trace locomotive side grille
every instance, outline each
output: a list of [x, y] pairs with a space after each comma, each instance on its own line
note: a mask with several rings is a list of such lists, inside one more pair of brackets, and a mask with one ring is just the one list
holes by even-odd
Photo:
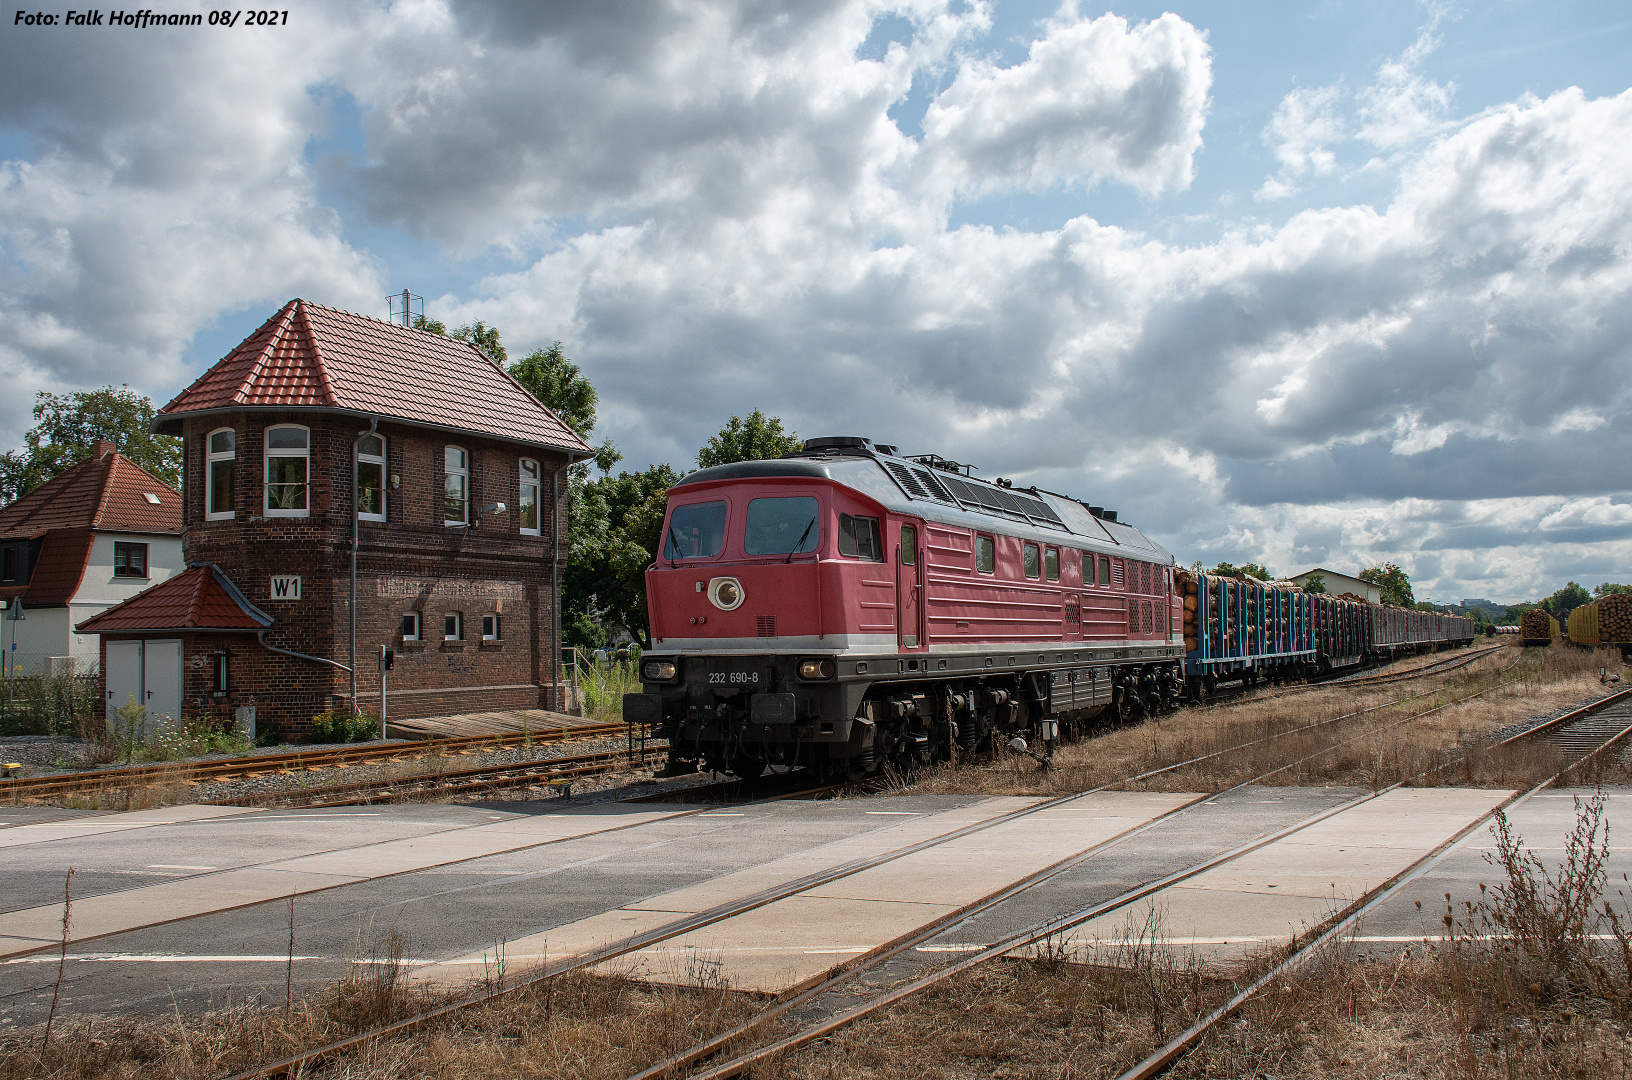
[[1153, 615], [1153, 606], [1150, 600], [1141, 601], [1142, 615], [1142, 623], [1143, 633], [1147, 635], [1151, 634], [1154, 628]]
[[773, 637], [777, 636], [775, 615], [758, 615], [756, 619], [757, 633], [758, 637]]
[[914, 474], [925, 489], [934, 497], [953, 504], [956, 501], [941, 483], [932, 470], [920, 468], [914, 470]]
[[1112, 559], [1112, 581], [1114, 585], [1120, 586], [1124, 584], [1125, 580], [1125, 574], [1122, 560]]
[[906, 467], [895, 462], [884, 462], [885, 467], [909, 496], [916, 499], [923, 499], [928, 498], [929, 494], [914, 473]]

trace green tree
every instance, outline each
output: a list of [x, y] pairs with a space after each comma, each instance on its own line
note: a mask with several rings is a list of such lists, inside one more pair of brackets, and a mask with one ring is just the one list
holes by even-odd
[[698, 452], [697, 459], [699, 469], [742, 461], [777, 458], [800, 451], [804, 445], [794, 432], [784, 432], [781, 418], [767, 417], [756, 408], [746, 419], [733, 415], [728, 424]]
[[[509, 374], [587, 442], [596, 423], [598, 395], [577, 364], [565, 356], [559, 340], [546, 349], [535, 350], [506, 369]], [[622, 457], [609, 438], [595, 448], [597, 469], [607, 474]], [[577, 475], [581, 481], [587, 481], [587, 470], [581, 470]]]
[[1569, 581], [1565, 586], [1540, 602], [1542, 607], [1550, 613], [1556, 615], [1563, 611], [1568, 611], [1591, 602], [1592, 597], [1584, 587], [1573, 581]]
[[121, 453], [170, 486], [179, 488], [182, 459], [182, 439], [151, 434], [155, 410], [150, 400], [126, 387], [111, 387], [62, 395], [39, 392], [31, 413], [37, 424], [26, 433], [24, 449], [0, 455], [0, 504], [8, 504], [89, 457], [93, 443], [100, 439], [114, 441]]
[[1600, 599], [1608, 595], [1632, 593], [1632, 585], [1605, 582], [1593, 588], [1592, 595], [1594, 599]]
[[624, 628], [644, 649], [651, 645], [644, 572], [657, 556], [668, 490], [682, 478], [679, 472], [665, 463], [636, 473], [622, 472], [577, 484], [571, 509], [573, 546], [563, 584], [563, 610], [572, 616], [578, 637], [594, 637], [600, 640], [572, 642], [587, 646], [604, 644], [608, 627]]
[[1312, 594], [1329, 594], [1323, 574], [1316, 573], [1310, 575], [1305, 581], [1303, 588], [1305, 592]]
[[447, 331], [445, 324], [438, 320], [428, 319], [422, 314], [414, 317], [412, 324], [413, 328], [467, 342], [475, 346], [496, 365], [503, 366], [508, 360], [507, 351], [501, 341], [500, 331], [495, 327], [489, 327], [481, 320], [455, 329], [450, 336]]
[[1250, 577], [1265, 581], [1273, 580], [1274, 576], [1268, 569], [1259, 564], [1249, 562], [1238, 566], [1225, 562], [1220, 562], [1208, 573], [1224, 577]]
[[500, 333], [497, 328], [489, 327], [483, 321], [479, 320], [473, 324], [459, 327], [450, 335], [452, 338], [468, 342], [478, 348], [496, 365], [503, 366], [508, 360], [507, 352], [500, 339]]
[[1379, 567], [1372, 567], [1362, 571], [1358, 575], [1360, 579], [1380, 586], [1382, 603], [1407, 608], [1414, 607], [1415, 601], [1410, 582], [1404, 570], [1397, 563], [1389, 562]]

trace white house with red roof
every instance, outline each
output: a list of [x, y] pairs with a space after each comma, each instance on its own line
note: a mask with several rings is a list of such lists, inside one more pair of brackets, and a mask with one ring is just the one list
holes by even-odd
[[72, 657], [78, 670], [93, 670], [99, 659], [97, 635], [76, 631], [75, 626], [182, 570], [182, 495], [118, 452], [112, 441], [97, 441], [90, 456], [0, 511], [0, 597], [11, 615], [20, 599], [23, 619], [0, 622], [0, 646], [4, 647], [7, 666], [28, 675], [44, 669], [51, 658]]

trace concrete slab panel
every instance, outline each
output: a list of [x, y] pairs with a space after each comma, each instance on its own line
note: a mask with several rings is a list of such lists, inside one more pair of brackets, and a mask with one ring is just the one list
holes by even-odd
[[267, 869], [320, 873], [356, 874], [363, 877], [378, 877], [462, 861], [651, 822], [685, 813], [682, 809], [611, 814], [578, 814], [520, 819], [327, 852], [266, 864]]
[[969, 807], [900, 819], [899, 823], [780, 858], [626, 906], [630, 908], [692, 913], [706, 910], [782, 884], [853, 861], [885, 854], [920, 842], [933, 839], [1037, 803], [1035, 798], [1002, 797], [987, 799]]
[[265, 812], [259, 808], [192, 806], [171, 807], [84, 817], [67, 821], [20, 825], [0, 831], [0, 849], [129, 830]]
[[[826, 970], [846, 957], [865, 952], [1046, 867], [1201, 797], [1193, 794], [1108, 793], [1067, 814], [1031, 815], [987, 828], [792, 897], [782, 899], [609, 963], [608, 969], [661, 981], [692, 982], [699, 972], [740, 989], [778, 991]], [[507, 952], [537, 953], [544, 942], [560, 958], [748, 896], [770, 886], [938, 836], [1036, 802], [1004, 799], [901, 823], [585, 919], [506, 945]], [[493, 963], [493, 949], [451, 960], [441, 972], [467, 972]], [[420, 977], [444, 978], [444, 973], [425, 971]]]
[[[1171, 942], [1189, 942], [1214, 959], [1237, 955], [1258, 945], [1283, 939], [1312, 927], [1416, 861], [1507, 797], [1508, 793], [1465, 789], [1402, 789], [1373, 799], [1213, 870], [1162, 891], [1146, 903], [1161, 910], [1162, 936]], [[1091, 921], [1072, 933], [1083, 943], [1108, 943], [1124, 936], [1129, 914], [1116, 911]]]
[[[73, 902], [69, 941], [77, 941], [335, 886], [361, 880], [359, 876], [307, 874], [248, 868], [192, 877], [131, 890], [90, 897]], [[50, 941], [60, 940], [63, 906], [56, 904], [10, 912], [0, 917], [0, 936], [30, 939]], [[0, 955], [9, 956], [26, 949], [13, 949]]]

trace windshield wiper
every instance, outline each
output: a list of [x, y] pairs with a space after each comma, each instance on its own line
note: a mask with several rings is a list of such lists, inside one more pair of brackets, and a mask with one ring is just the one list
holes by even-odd
[[[669, 545], [672, 549], [675, 555], [682, 555], [680, 544], [676, 536], [672, 522], [668, 531]], [[675, 568], [675, 559], [672, 555], [668, 560], [672, 569]]]
[[792, 555], [799, 552], [806, 538], [816, 522], [816, 518], [814, 515], [794, 546], [793, 550], [788, 553], [785, 563], [791, 563]]

